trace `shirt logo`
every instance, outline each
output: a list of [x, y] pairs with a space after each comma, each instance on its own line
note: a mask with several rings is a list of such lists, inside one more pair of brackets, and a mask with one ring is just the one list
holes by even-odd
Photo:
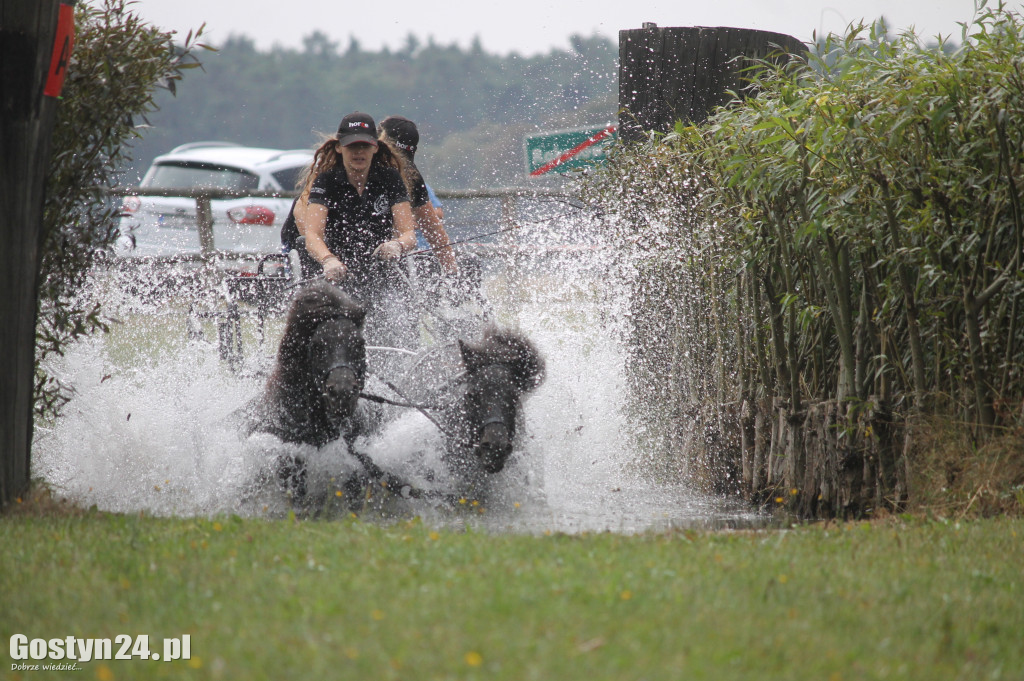
[[381, 195], [375, 200], [373, 209], [375, 214], [385, 214], [389, 207], [387, 196]]

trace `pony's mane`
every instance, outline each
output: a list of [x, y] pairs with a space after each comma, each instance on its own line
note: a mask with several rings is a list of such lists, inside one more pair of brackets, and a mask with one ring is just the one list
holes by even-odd
[[329, 283], [323, 281], [319, 281], [305, 287], [294, 299], [290, 308], [278, 353], [278, 366], [290, 364], [303, 356], [302, 352], [318, 326], [325, 321], [336, 319], [349, 319], [360, 327], [366, 314], [365, 308], [355, 300]]
[[481, 342], [473, 344], [464, 344], [475, 358], [473, 361], [478, 364], [502, 364], [510, 368], [517, 385], [523, 391], [531, 390], [542, 384], [545, 374], [545, 362], [532, 342], [521, 332], [489, 325], [484, 329]]
[[365, 308], [355, 300], [336, 287], [324, 281], [320, 280], [306, 286], [296, 295], [289, 313], [289, 323], [308, 321], [317, 324], [327, 319], [343, 317], [359, 321], [365, 316]]

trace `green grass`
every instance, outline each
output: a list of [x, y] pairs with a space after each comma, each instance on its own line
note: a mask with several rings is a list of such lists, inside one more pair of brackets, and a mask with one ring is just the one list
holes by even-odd
[[[384, 527], [359, 521], [271, 521], [255, 519], [167, 519], [90, 513], [75, 515], [10, 515], [0, 519], [0, 637], [6, 650], [13, 633], [39, 639], [149, 634], [154, 652], [164, 637], [191, 636], [191, 661], [92, 661], [72, 678], [305, 679], [778, 679], [1024, 679], [1024, 521], [1004, 519], [953, 523], [910, 521], [736, 533], [685, 532], [651, 535], [524, 536], [436, 531], [415, 520]], [[5, 652], [0, 677], [40, 678], [43, 672], [13, 672]]]

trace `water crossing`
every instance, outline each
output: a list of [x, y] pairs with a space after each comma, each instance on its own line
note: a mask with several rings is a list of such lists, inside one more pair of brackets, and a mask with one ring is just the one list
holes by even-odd
[[[263, 345], [251, 330], [245, 337], [246, 360], [240, 372], [231, 371], [219, 358], [215, 331], [210, 321], [189, 321], [186, 302], [161, 300], [149, 302], [125, 292], [124, 282], [99, 277], [91, 294], [102, 299], [109, 314], [118, 320], [111, 333], [76, 345], [53, 369], [64, 382], [75, 387], [75, 397], [57, 423], [38, 425], [33, 454], [33, 474], [76, 503], [109, 511], [177, 515], [239, 514], [278, 516], [289, 512], [289, 501], [257, 485], [273, 457], [290, 447], [267, 435], [239, 436], [236, 412], [258, 393], [275, 347], [275, 321], [271, 319]], [[682, 482], [658, 482], [643, 470], [625, 406], [626, 385], [622, 344], [626, 299], [609, 281], [609, 262], [599, 241], [584, 233], [575, 246], [551, 248], [540, 231], [530, 238], [534, 248], [503, 264], [487, 266], [483, 282], [499, 321], [525, 331], [547, 359], [547, 380], [525, 403], [525, 449], [501, 476], [490, 508], [406, 508], [440, 525], [472, 523], [491, 530], [530, 533], [600, 531], [629, 533], [680, 527], [748, 527], [765, 520], [740, 503], [698, 494]], [[430, 478], [439, 468], [440, 436], [424, 416], [410, 410], [366, 449], [377, 464], [415, 479]], [[307, 448], [311, 479], [331, 494], [334, 479], [358, 467], [340, 442], [317, 451]], [[190, 324], [206, 324], [198, 338], [185, 333]]]

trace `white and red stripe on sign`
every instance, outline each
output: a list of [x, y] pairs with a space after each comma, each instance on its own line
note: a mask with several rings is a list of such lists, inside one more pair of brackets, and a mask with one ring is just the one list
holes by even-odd
[[616, 126], [612, 123], [575, 146], [565, 151], [554, 159], [529, 172], [531, 176], [538, 176], [550, 171], [572, 159], [578, 155], [583, 151], [615, 134]]

